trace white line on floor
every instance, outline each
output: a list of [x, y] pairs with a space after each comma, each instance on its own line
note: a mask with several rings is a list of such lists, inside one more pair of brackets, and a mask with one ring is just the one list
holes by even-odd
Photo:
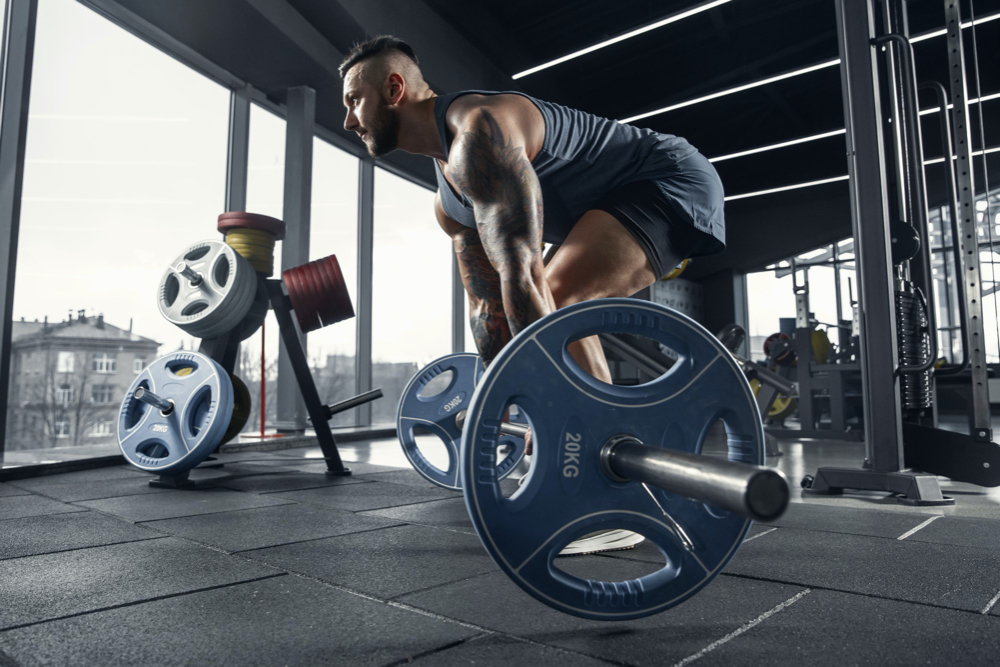
[[903, 540], [919, 531], [934, 521], [938, 519], [943, 518], [939, 515], [930, 518], [897, 538], [897, 540]]
[[738, 636], [751, 629], [765, 620], [796, 602], [803, 597], [811, 592], [811, 589], [806, 589], [791, 598], [773, 608], [747, 624], [709, 645], [700, 651], [692, 655], [677, 663], [674, 667], [682, 667], [702, 657], [708, 653]]
[[998, 592], [990, 601], [984, 608], [981, 612], [982, 615], [988, 614], [991, 610], [1000, 600], [1000, 592]]
[[777, 528], [772, 528], [770, 529], [744, 539], [744, 543], [758, 538], [777, 530]]

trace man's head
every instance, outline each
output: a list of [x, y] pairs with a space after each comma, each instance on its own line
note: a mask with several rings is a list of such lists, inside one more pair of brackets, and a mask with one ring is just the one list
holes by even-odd
[[414, 51], [408, 44], [392, 36], [379, 36], [354, 46], [340, 65], [339, 72], [344, 81], [344, 101], [347, 111], [344, 128], [359, 134], [372, 157], [379, 157], [396, 149], [399, 143], [400, 111], [406, 103], [426, 97], [430, 90], [424, 80]]

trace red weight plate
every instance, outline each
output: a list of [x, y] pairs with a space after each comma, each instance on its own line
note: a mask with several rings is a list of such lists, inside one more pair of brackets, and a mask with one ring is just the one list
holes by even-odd
[[318, 277], [314, 272], [314, 267], [309, 264], [305, 264], [298, 267], [301, 280], [308, 293], [310, 301], [310, 307], [315, 318], [316, 323], [312, 330], [324, 327], [323, 312], [324, 305], [323, 300], [323, 289]]
[[318, 286], [317, 298], [318, 302], [317, 306], [323, 327], [325, 327], [334, 322], [334, 318], [336, 314], [336, 305], [330, 298], [330, 278], [323, 269], [321, 262], [314, 261], [306, 265]]
[[301, 272], [302, 279], [308, 290], [312, 308], [317, 318], [317, 329], [325, 326], [325, 308], [323, 283], [321, 277], [317, 275], [315, 265], [311, 263], [307, 263], [298, 267]]
[[289, 295], [290, 300], [303, 333], [307, 333], [317, 328], [318, 318], [312, 307], [309, 291], [302, 282], [299, 267], [294, 267], [282, 273]]
[[232, 228], [247, 228], [272, 233], [278, 241], [284, 239], [286, 226], [284, 222], [269, 216], [244, 212], [229, 212], [221, 214], [218, 218], [218, 230], [223, 233]]
[[343, 274], [340, 268], [339, 263], [335, 255], [330, 255], [322, 260], [332, 278], [332, 284], [335, 289], [337, 310], [334, 321], [337, 322], [354, 317], [355, 313]]

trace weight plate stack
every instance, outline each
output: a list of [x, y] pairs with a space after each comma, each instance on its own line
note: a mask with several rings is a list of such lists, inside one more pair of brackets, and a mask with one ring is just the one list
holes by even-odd
[[[157, 359], [139, 374], [128, 390], [121, 406], [117, 427], [120, 448], [126, 460], [140, 469], [166, 476], [177, 476], [198, 465], [217, 449], [231, 421], [234, 401], [233, 385], [228, 374], [214, 360], [197, 352], [177, 351]], [[163, 411], [135, 397], [140, 389], [172, 404], [170, 411]]]
[[284, 271], [283, 280], [302, 332], [307, 333], [354, 316], [354, 311], [344, 278], [335, 255], [330, 256]]
[[163, 317], [196, 338], [213, 338], [233, 329], [241, 322], [250, 310], [257, 292], [257, 276], [251, 264], [231, 247], [220, 241], [208, 240], [193, 244], [174, 260], [161, 279], [158, 292], [158, 307]]

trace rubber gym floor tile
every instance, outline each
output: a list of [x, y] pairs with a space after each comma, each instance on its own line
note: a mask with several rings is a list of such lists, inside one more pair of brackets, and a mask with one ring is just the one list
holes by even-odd
[[933, 521], [906, 539], [913, 541], [976, 547], [1000, 551], [1000, 521], [980, 518], [952, 517], [943, 517]]
[[[350, 469], [353, 476], [361, 476], [376, 473], [400, 471], [407, 469], [361, 462], [344, 461], [344, 466]], [[327, 469], [326, 463], [321, 460], [309, 459], [293, 459], [289, 456], [289, 463], [281, 465], [282, 467], [298, 469], [307, 472], [313, 472], [324, 473]]]
[[0, 483], [0, 497], [26, 495], [30, 495], [31, 492], [13, 485], [4, 483]]
[[483, 549], [477, 537], [456, 532], [419, 526], [407, 525], [247, 552], [242, 554], [276, 567], [308, 575], [382, 598], [388, 598], [470, 577], [493, 570], [495, 566]]
[[486, 635], [477, 637], [453, 647], [424, 656], [413, 661], [414, 665], [432, 665], [446, 667], [457, 666], [502, 664], [515, 665], [544, 665], [548, 667], [595, 667], [610, 663], [553, 647], [543, 646], [500, 635]]
[[699, 665], [802, 665], [806, 664], [863, 665], [981, 665], [996, 664], [1000, 645], [1000, 620], [982, 615], [830, 591], [814, 590], [754, 627], [707, 653], [697, 661]]
[[0, 542], [0, 559], [15, 558], [67, 550], [129, 542], [160, 537], [158, 533], [121, 520], [94, 512], [75, 512], [70, 513], [31, 517], [7, 521], [3, 524]]
[[291, 502], [277, 497], [245, 493], [221, 488], [191, 490], [169, 490], [164, 493], [104, 499], [79, 502], [80, 506], [119, 516], [133, 522], [137, 522], [229, 511], [284, 504]]
[[108, 480], [119, 479], [150, 477], [149, 473], [144, 472], [132, 466], [108, 466], [106, 467], [88, 469], [49, 475], [44, 475], [11, 481], [10, 483], [29, 490], [62, 484], [76, 484], [86, 482], [100, 482]]
[[370, 516], [379, 516], [415, 524], [445, 527], [471, 534], [475, 534], [464, 499], [459, 497], [391, 508], [367, 511], [363, 514]]
[[[546, 606], [530, 597], [503, 573], [498, 572], [398, 598], [399, 602], [480, 626], [622, 664], [647, 665], [673, 664], [732, 632], [801, 591], [801, 587], [719, 576], [696, 595], [678, 606], [642, 619], [617, 622], [594, 621], [571, 616]], [[591, 569], [591, 576], [601, 576], [613, 581], [643, 575], [649, 569], [643, 564], [593, 557], [559, 559], [580, 562], [573, 569], [579, 574]]]
[[879, 537], [895, 539], [930, 518], [927, 514], [894, 512], [815, 504], [804, 502], [791, 502], [785, 514], [775, 522], [763, 525]]
[[370, 482], [362, 484], [343, 485], [297, 491], [284, 492], [267, 497], [281, 498], [353, 511], [363, 511], [425, 502], [432, 500], [454, 497], [454, 492], [441, 488], [433, 488], [419, 489], [415, 487], [381, 482]]
[[7, 560], [0, 569], [0, 627], [5, 628], [191, 591], [269, 576], [276, 572], [271, 568], [171, 538], [164, 538]]
[[364, 478], [328, 476], [322, 473], [315, 473], [292, 470], [278, 470], [246, 475], [241, 475], [213, 480], [213, 485], [235, 490], [254, 493], [270, 493], [335, 486], [359, 484], [366, 483]]
[[18, 519], [26, 517], [84, 511], [80, 508], [36, 495], [22, 495], [20, 496], [7, 496], [0, 498], [0, 520]]
[[231, 551], [241, 551], [328, 537], [398, 525], [403, 522], [382, 518], [362, 516], [343, 511], [303, 504], [290, 504], [278, 506], [202, 515], [148, 522], [143, 525], [153, 529]]
[[162, 493], [164, 489], [150, 487], [149, 480], [153, 478], [145, 475], [134, 477], [115, 478], [97, 481], [87, 481], [53, 484], [45, 486], [37, 486], [33, 488], [36, 493], [65, 502], [71, 502], [125, 496], [143, 495], [154, 493]]
[[461, 625], [396, 608], [290, 575], [190, 594], [14, 630], [0, 634], [0, 648], [21, 665], [77, 664], [102, 666], [172, 664], [203, 665], [347, 665], [396, 663], [463, 640], [477, 632]]
[[[372, 481], [379, 481], [424, 488], [440, 488], [430, 482], [425, 478], [413, 470], [400, 469], [388, 471], [364, 473], [356, 476]], [[352, 466], [355, 464], [348, 464], [347, 465]]]
[[773, 533], [744, 544], [726, 569], [727, 573], [784, 582], [979, 612], [1000, 587], [1000, 553], [983, 549], [861, 536], [782, 528]]

